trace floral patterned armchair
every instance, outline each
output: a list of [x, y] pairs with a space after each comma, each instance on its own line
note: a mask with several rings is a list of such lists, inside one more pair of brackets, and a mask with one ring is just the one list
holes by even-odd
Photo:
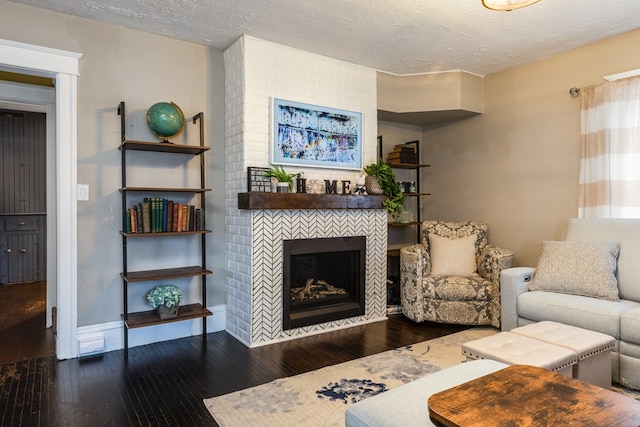
[[[400, 252], [400, 285], [402, 313], [416, 322], [428, 321], [446, 323], [500, 326], [500, 272], [504, 269], [514, 267], [514, 256], [512, 251], [489, 245], [487, 240], [488, 228], [486, 224], [481, 222], [454, 222], [424, 221], [422, 225], [422, 243], [402, 248]], [[466, 271], [462, 272], [455, 271], [465, 266], [456, 266], [456, 262], [464, 264], [466, 259]]]

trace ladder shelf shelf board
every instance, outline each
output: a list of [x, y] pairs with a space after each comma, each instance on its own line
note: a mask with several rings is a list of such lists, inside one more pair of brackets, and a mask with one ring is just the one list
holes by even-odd
[[181, 154], [198, 155], [211, 149], [207, 146], [191, 145], [177, 144], [165, 142], [154, 142], [144, 141], [126, 140], [117, 148], [120, 150], [124, 149], [138, 151], [159, 152]]
[[203, 307], [201, 304], [195, 303], [196, 304], [180, 305], [179, 308], [177, 317], [168, 319], [160, 319], [155, 310], [131, 313], [128, 313], [128, 318], [123, 321], [128, 329], [132, 329], [136, 328], [181, 321], [201, 318], [205, 318], [213, 314], [211, 311]]
[[123, 192], [129, 191], [130, 192], [151, 192], [174, 193], [201, 193], [211, 191], [211, 189], [207, 188], [180, 188], [158, 187], [123, 187], [118, 191]]
[[188, 267], [183, 267], [151, 270], [139, 271], [132, 271], [125, 273], [121, 273], [121, 276], [127, 283], [179, 278], [201, 276], [212, 274], [212, 271], [209, 270], [200, 266], [190, 266]]
[[120, 234], [129, 238], [134, 237], [154, 237], [169, 236], [188, 235], [207, 234], [213, 232], [210, 230], [189, 230], [191, 231], [167, 232], [155, 232], [133, 233], [129, 233], [120, 231]]

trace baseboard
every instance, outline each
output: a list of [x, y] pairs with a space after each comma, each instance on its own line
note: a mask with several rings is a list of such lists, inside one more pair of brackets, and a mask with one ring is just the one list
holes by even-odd
[[[124, 348], [124, 326], [122, 321], [117, 321], [100, 324], [78, 327], [77, 333], [78, 343], [78, 357], [98, 354], [111, 351], [119, 350]], [[202, 323], [200, 319], [178, 322], [129, 330], [129, 348], [137, 346], [202, 334]], [[207, 318], [207, 333], [224, 331], [226, 327], [226, 305], [208, 307], [213, 314]], [[87, 352], [87, 348], [94, 351]]]

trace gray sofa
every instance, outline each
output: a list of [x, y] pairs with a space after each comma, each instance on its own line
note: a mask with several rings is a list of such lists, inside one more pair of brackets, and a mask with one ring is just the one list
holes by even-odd
[[[503, 270], [501, 274], [501, 330], [508, 331], [518, 326], [545, 320], [550, 320], [607, 334], [615, 338], [616, 342], [612, 354], [612, 380], [627, 387], [640, 389], [640, 219], [570, 219], [562, 242], [543, 242], [537, 268], [519, 267]], [[609, 280], [605, 270], [612, 266], [613, 270], [609, 274], [613, 283], [601, 284]], [[616, 295], [611, 296], [612, 284]]]

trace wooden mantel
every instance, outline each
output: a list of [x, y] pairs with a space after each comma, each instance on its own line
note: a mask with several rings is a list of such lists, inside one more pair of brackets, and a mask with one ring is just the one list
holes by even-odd
[[324, 194], [298, 193], [276, 193], [248, 192], [248, 193], [238, 193], [238, 208], [250, 210], [265, 209], [385, 209], [382, 205], [387, 196], [382, 195], [368, 195], [364, 196], [360, 195]]

